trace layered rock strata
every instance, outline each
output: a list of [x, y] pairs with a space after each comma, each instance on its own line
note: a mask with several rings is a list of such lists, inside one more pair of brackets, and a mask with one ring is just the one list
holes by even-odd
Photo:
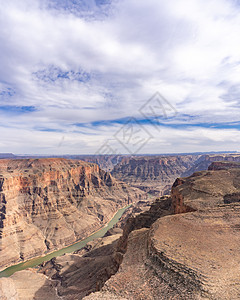
[[133, 186], [137, 187], [155, 196], [159, 196], [164, 194], [168, 194], [174, 181], [178, 177], [187, 170], [193, 166], [195, 162], [200, 156], [198, 155], [180, 155], [176, 156], [146, 156], [126, 157], [122, 159], [120, 163], [115, 166], [112, 172], [113, 176], [126, 182]]
[[122, 157], [114, 167], [112, 171], [113, 176], [143, 190], [156, 197], [169, 194], [172, 186], [177, 177], [182, 177], [189, 176], [197, 171], [207, 170], [211, 163], [219, 161], [236, 162], [240, 162], [240, 154], [205, 154], [203, 155], [193, 154], [187, 155], [173, 155], [165, 156], [161, 155], [157, 156], [130, 156]]
[[[92, 292], [98, 291], [104, 284], [106, 280], [110, 278], [118, 270], [119, 262], [116, 250], [117, 240], [121, 235], [121, 229], [113, 229], [104, 237], [93, 241], [89, 243], [82, 249], [72, 254], [67, 254], [54, 258], [48, 262], [42, 264], [39, 270], [34, 269], [30, 269], [14, 273], [10, 278], [0, 278], [0, 299], [9, 300], [32, 300], [30, 299], [42, 300], [49, 299], [53, 300], [57, 299], [68, 300], [78, 300]], [[29, 281], [32, 284], [29, 286]]]
[[240, 162], [240, 154], [236, 154], [238, 153], [234, 154], [206, 154], [199, 156], [199, 157], [194, 163], [191, 168], [188, 169], [181, 174], [181, 177], [186, 177], [191, 175], [195, 172], [200, 171], [207, 170], [210, 165], [214, 162], [221, 162], [225, 161], [227, 162], [231, 162], [235, 163], [236, 162]]
[[100, 169], [97, 165], [74, 160], [58, 159], [28, 159], [26, 160], [0, 160], [0, 269], [15, 263], [61, 248], [87, 236], [98, 229], [110, 220], [118, 209], [145, 196], [142, 192], [114, 179], [110, 174]]
[[[47, 263], [42, 270], [47, 277], [46, 281], [34, 294], [35, 299], [40, 299], [52, 283], [51, 294], [54, 290], [59, 298], [65, 300], [81, 299], [92, 300], [98, 299], [111, 300], [176, 299], [204, 299], [221, 300], [239, 299], [240, 293], [240, 254], [239, 250], [240, 240], [240, 171], [239, 164], [216, 162], [211, 165], [207, 171], [197, 172], [186, 178], [178, 178], [173, 185], [171, 196], [160, 199], [153, 203], [149, 211], [128, 219], [124, 228], [123, 235], [117, 240], [110, 236], [110, 243], [96, 246], [95, 242], [86, 249], [87, 253], [79, 253], [63, 256], [54, 261]], [[0, 285], [7, 294], [7, 286], [13, 285], [18, 296], [23, 292], [18, 287], [19, 281], [15, 282], [13, 277], [2, 282], [0, 278]], [[115, 237], [119, 238], [119, 231]]]
[[[101, 291], [84, 298], [88, 300], [99, 299], [210, 299], [239, 299], [240, 293], [240, 254], [239, 250], [240, 240], [240, 205], [239, 201], [240, 183], [240, 171], [239, 164], [215, 163], [206, 171], [198, 172], [187, 178], [178, 179], [173, 186], [170, 212], [166, 215], [157, 219], [150, 228], [140, 228], [135, 225], [126, 238], [122, 240], [122, 247], [126, 252], [123, 257], [123, 261], [117, 273], [108, 280]], [[137, 220], [133, 222], [138, 224]]]

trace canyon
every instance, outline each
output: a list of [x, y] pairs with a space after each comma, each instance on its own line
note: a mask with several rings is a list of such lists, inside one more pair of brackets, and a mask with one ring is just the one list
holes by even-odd
[[[59, 210], [65, 219], [63, 227], [67, 227], [72, 220], [62, 213], [68, 205], [68, 217], [72, 211], [70, 204], [60, 206], [60, 191], [72, 199], [72, 204], [77, 211], [73, 215], [80, 222], [79, 213], [83, 222], [90, 222], [91, 218], [100, 226], [108, 220], [108, 214], [129, 203], [134, 202], [133, 206], [126, 211], [119, 223], [104, 236], [87, 244], [84, 248], [73, 253], [57, 257], [43, 264], [39, 267], [18, 272], [9, 277], [0, 279], [0, 292], [3, 300], [54, 299], [70, 300], [81, 299], [91, 300], [100, 299], [110, 300], [133, 299], [240, 299], [240, 255], [239, 251], [240, 239], [240, 155], [223, 155], [198, 155], [193, 158], [189, 156], [182, 158], [171, 157], [123, 158], [114, 167], [112, 175], [102, 170], [95, 164], [74, 160], [54, 159], [45, 161], [39, 160], [17, 161], [2, 163], [1, 172], [1, 206], [2, 234], [7, 241], [12, 235], [16, 241], [16, 226], [6, 213], [11, 208], [6, 205], [8, 201], [17, 201], [17, 211], [21, 222], [39, 230], [44, 236], [44, 251], [58, 247], [57, 234], [48, 228], [41, 218], [46, 215], [55, 226], [53, 215]], [[173, 180], [170, 195], [159, 197], [154, 201], [145, 197], [151, 186], [150, 182], [155, 179], [149, 174], [156, 174], [155, 184], [164, 181], [159, 191]], [[44, 199], [42, 194], [36, 196], [32, 184], [39, 187], [48, 186], [48, 195], [55, 205], [46, 212], [41, 206], [39, 197]], [[22, 208], [22, 193], [26, 203], [36, 201], [38, 216], [33, 218], [36, 209]], [[81, 225], [81, 230], [74, 227], [74, 234], [78, 233], [83, 236], [88, 233]], [[146, 186], [140, 190], [138, 186], [145, 176], [149, 178]], [[21, 249], [15, 244], [20, 260], [27, 258], [28, 252], [20, 258]], [[61, 243], [69, 243], [64, 240], [65, 229], [58, 228], [61, 232]], [[126, 183], [125, 172], [132, 175], [131, 184]], [[86, 203], [91, 203], [92, 209], [84, 210]], [[137, 174], [134, 170], [140, 165], [144, 166]], [[58, 189], [52, 189], [53, 181], [57, 182]], [[33, 233], [30, 241], [38, 240]], [[76, 194], [76, 182], [81, 190]], [[153, 169], [162, 169], [161, 175]], [[188, 176], [176, 178], [179, 173]], [[31, 289], [27, 283], [30, 279], [32, 283]], [[88, 231], [92, 230], [88, 223]], [[187, 174], [195, 170], [194, 174]]]
[[206, 170], [213, 161], [240, 161], [240, 154], [190, 154], [188, 155], [171, 155], [165, 156], [161, 155], [155, 156], [133, 156], [123, 157], [114, 167], [111, 173], [114, 177], [127, 183], [130, 185], [141, 189], [154, 197], [158, 197], [162, 195], [170, 194], [172, 184], [177, 177], [181, 177], [188, 176], [197, 171]]
[[113, 216], [118, 209], [140, 199], [145, 199], [144, 193], [138, 189], [130, 187], [124, 183], [116, 180], [108, 173], [100, 169], [98, 165], [75, 160], [69, 160], [57, 158], [48, 159], [0, 160], [0, 270], [18, 262], [44, 254], [71, 244], [78, 240], [86, 237], [107, 223]]
[[[124, 253], [123, 260], [117, 273], [107, 281], [101, 291], [91, 294], [83, 299], [89, 300], [102, 299], [206, 299], [239, 299], [240, 291], [240, 255], [239, 251], [240, 239], [239, 225], [240, 221], [240, 199], [239, 195], [240, 181], [240, 165], [236, 163], [216, 163], [211, 164], [208, 171], [197, 172], [189, 177], [177, 179], [172, 188], [171, 198], [160, 200], [154, 204], [148, 214], [140, 215], [129, 221], [124, 229], [125, 232], [119, 241], [118, 249]], [[158, 214], [155, 221], [156, 211], [153, 206], [158, 206]], [[159, 211], [161, 206], [169, 209]]]
[[[93, 163], [98, 165], [100, 169], [110, 173], [115, 178], [129, 185], [140, 189], [147, 193], [153, 199], [162, 195], [170, 194], [171, 187], [177, 177], [185, 177], [190, 175], [197, 171], [207, 170], [211, 163], [217, 161], [227, 161], [240, 162], [240, 154], [236, 153], [224, 153], [202, 154], [193, 153], [191, 154], [151, 155], [102, 155], [98, 154], [94, 155], [64, 155], [61, 157], [52, 157], [58, 159], [63, 158], [73, 160], [80, 160], [89, 163]], [[20, 159], [23, 157], [8, 153], [0, 153], [0, 158]], [[30, 156], [26, 156], [25, 159], [38, 159], [38, 157]], [[40, 159], [44, 159], [44, 157], [39, 157]]]

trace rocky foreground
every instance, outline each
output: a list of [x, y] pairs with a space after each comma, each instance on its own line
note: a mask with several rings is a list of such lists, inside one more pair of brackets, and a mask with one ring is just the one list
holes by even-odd
[[[211, 165], [207, 171], [196, 172], [189, 177], [177, 179], [172, 188], [171, 197], [163, 197], [155, 201], [149, 210], [127, 220], [122, 235], [120, 229], [115, 230], [102, 239], [93, 242], [79, 252], [56, 258], [41, 266], [40, 271], [30, 270], [18, 272], [8, 278], [0, 279], [0, 290], [3, 299], [17, 299], [21, 300], [40, 299], [51, 299], [74, 300], [80, 299], [93, 300], [103, 299], [107, 300], [180, 299], [240, 299], [240, 293], [240, 164], [232, 162], [216, 162]], [[25, 281], [32, 277], [33, 287], [29, 288]]]
[[55, 158], [53, 159], [33, 159], [11, 160], [0, 160], [0, 271], [8, 266], [46, 253], [61, 248], [87, 236], [101, 227], [111, 219], [118, 209], [144, 197], [144, 193], [116, 180], [108, 173], [100, 169], [97, 165], [80, 161]]
[[238, 164], [222, 164], [216, 163], [211, 166], [210, 170], [196, 173], [189, 177], [176, 180], [172, 190], [172, 194], [170, 214], [159, 218], [147, 229], [145, 225], [140, 230], [138, 221], [140, 216], [131, 222], [134, 230], [127, 229], [130, 233], [127, 240], [122, 240], [122, 245], [126, 244], [126, 252], [118, 272], [108, 280], [101, 291], [83, 298], [87, 300], [100, 299], [206, 299], [240, 299], [240, 253], [239, 249], [240, 243], [240, 170]]

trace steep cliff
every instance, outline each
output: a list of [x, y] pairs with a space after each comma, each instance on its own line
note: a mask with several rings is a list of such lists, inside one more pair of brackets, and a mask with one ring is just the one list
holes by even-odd
[[[222, 300], [239, 299], [240, 291], [240, 255], [239, 251], [240, 239], [240, 169], [238, 163], [216, 162], [211, 165], [207, 171], [196, 172], [190, 177], [177, 179], [172, 187], [171, 197], [163, 197], [154, 202], [148, 211], [128, 219], [124, 228], [122, 236], [117, 240], [118, 236], [112, 237], [107, 245], [101, 240], [96, 248], [81, 257], [79, 253], [60, 257], [44, 266], [42, 270], [47, 277], [43, 280], [43, 274], [33, 275], [37, 288], [34, 293], [29, 289], [35, 300], [51, 294], [53, 299], [71, 300], [80, 299], [91, 292], [96, 291], [83, 299], [90, 300], [106, 300], [181, 299], [203, 299]], [[33, 271], [18, 272], [7, 279], [0, 279], [0, 287], [7, 295], [9, 286], [13, 286], [13, 293], [18, 295], [20, 300], [28, 295], [28, 290], [24, 283]]]
[[240, 162], [240, 154], [204, 154], [206, 155], [201, 155], [195, 162], [192, 166], [192, 167], [188, 169], [181, 174], [182, 177], [186, 177], [191, 175], [195, 172], [200, 171], [207, 170], [210, 165], [214, 162], [226, 161], [227, 162]]
[[[119, 242], [124, 254], [122, 263], [117, 273], [108, 280], [101, 291], [90, 295], [84, 299], [88, 300], [103, 299], [107, 300], [114, 299], [138, 299], [216, 299], [239, 299], [240, 291], [240, 255], [239, 251], [240, 239], [239, 225], [240, 221], [240, 173], [239, 164], [214, 163], [207, 171], [198, 172], [187, 178], [178, 179], [173, 186], [171, 203], [170, 208], [155, 221], [153, 208], [148, 212], [152, 211], [153, 224], [149, 227], [150, 223], [140, 222], [143, 216], [138, 216], [128, 224], [125, 230], [126, 236], [121, 238]], [[164, 202], [158, 201], [157, 206], [162, 206]], [[220, 165], [224, 165], [224, 169], [219, 169]]]
[[178, 155], [176, 156], [146, 156], [126, 157], [122, 159], [120, 163], [115, 166], [112, 172], [113, 176], [145, 191], [156, 196], [165, 194], [169, 194], [172, 185], [176, 178], [189, 169], [193, 166], [195, 162], [201, 155]]
[[80, 161], [53, 158], [52, 159], [0, 160], [0, 269], [20, 261], [43, 254], [46, 252], [61, 248], [87, 236], [111, 219], [115, 212], [120, 208], [144, 196], [142, 192], [114, 179], [110, 174], [100, 169], [97, 165]]
[[[168, 198], [158, 200], [152, 204], [150, 210], [139, 215], [135, 218], [130, 218], [125, 227], [123, 236], [121, 238], [122, 230], [118, 228], [112, 229], [107, 233], [105, 237], [98, 239], [87, 244], [85, 248], [72, 254], [66, 254], [53, 259], [43, 264], [38, 271], [32, 269], [18, 272], [14, 274], [9, 278], [0, 278], [0, 294], [8, 295], [8, 287], [11, 286], [19, 300], [33, 299], [45, 299], [49, 297], [52, 299], [73, 300], [80, 299], [92, 292], [98, 291], [110, 277], [116, 273], [122, 261], [123, 255], [126, 251], [128, 237], [130, 233], [137, 228], [150, 227], [160, 216], [168, 215], [170, 211], [171, 203]], [[30, 289], [26, 283], [31, 278], [32, 284]]]
[[182, 213], [186, 212], [186, 206], [191, 210], [196, 210], [200, 211], [207, 210], [226, 204], [225, 198], [231, 195], [237, 195], [240, 191], [240, 174], [239, 163], [227, 162], [216, 162], [209, 165], [209, 170], [205, 171], [197, 172], [186, 178], [177, 179], [172, 188], [172, 205], [173, 213]]
[[111, 172], [116, 164], [120, 163], [121, 161], [124, 157], [123, 155], [74, 155], [70, 155], [70, 158], [73, 159], [83, 160], [84, 161], [97, 164], [101, 169], [107, 171], [107, 172]]
[[190, 175], [197, 171], [207, 170], [211, 163], [219, 161], [240, 162], [240, 154], [190, 154], [188, 155], [174, 155], [164, 156], [160, 155], [156, 156], [127, 156], [119, 158], [119, 162], [116, 164], [111, 172], [114, 177], [131, 185], [139, 188], [157, 197], [162, 195], [169, 194], [171, 190], [171, 187], [177, 177], [185, 177]]

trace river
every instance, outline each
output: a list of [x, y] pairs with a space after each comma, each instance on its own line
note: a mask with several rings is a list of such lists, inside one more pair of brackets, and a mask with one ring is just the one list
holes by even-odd
[[60, 256], [66, 253], [71, 253], [77, 250], [79, 250], [83, 248], [86, 244], [95, 239], [103, 237], [109, 229], [110, 229], [118, 222], [125, 210], [131, 206], [130, 204], [129, 206], [119, 209], [118, 211], [110, 221], [110, 222], [98, 231], [91, 235], [85, 239], [75, 243], [67, 247], [55, 251], [44, 256], [34, 258], [22, 263], [17, 264], [7, 268], [4, 270], [0, 272], [0, 278], [3, 277], [8, 277], [15, 273], [15, 272], [23, 270], [29, 268], [35, 267], [38, 265], [55, 257]]

